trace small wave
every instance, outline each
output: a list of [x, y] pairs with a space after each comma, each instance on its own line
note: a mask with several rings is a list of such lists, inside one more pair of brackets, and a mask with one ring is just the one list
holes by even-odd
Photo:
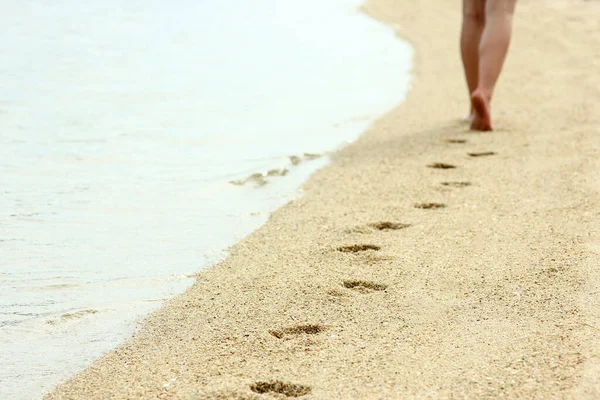
[[[248, 183], [254, 183], [258, 187], [266, 185], [268, 182], [268, 178], [277, 177], [282, 177], [288, 175], [289, 169], [287, 168], [283, 168], [279, 169], [272, 169], [265, 173], [254, 173], [250, 175], [244, 179], [238, 180], [233, 180], [228, 183], [238, 186], [242, 186]], [[302, 157], [294, 155], [288, 157], [290, 161], [292, 166], [297, 166], [304, 161], [308, 161], [317, 159], [323, 156], [322, 154], [310, 153], [304, 153]]]
[[96, 314], [100, 312], [100, 311], [93, 309], [85, 309], [83, 310], [67, 313], [62, 314], [59, 318], [55, 319], [47, 320], [47, 324], [51, 325], [55, 325], [64, 322], [78, 320], [82, 318], [87, 316]]
[[65, 284], [54, 284], [33, 288], [31, 289], [34, 290], [43, 291], [50, 290], [54, 291], [55, 290], [62, 290], [76, 288], [82, 286], [78, 284], [63, 283]]
[[73, 319], [77, 319], [81, 318], [85, 316], [99, 313], [99, 311], [98, 310], [90, 309], [85, 309], [87, 310], [83, 310], [71, 313], [66, 313], [60, 316], [63, 319], [69, 320]]

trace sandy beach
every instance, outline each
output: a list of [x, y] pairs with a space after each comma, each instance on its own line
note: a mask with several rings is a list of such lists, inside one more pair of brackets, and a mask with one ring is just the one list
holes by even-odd
[[416, 50], [414, 81], [406, 102], [378, 120], [359, 140], [335, 154], [330, 165], [316, 173], [304, 186], [304, 196], [273, 213], [268, 223], [232, 248], [227, 260], [199, 274], [194, 286], [149, 317], [135, 337], [47, 395], [47, 399], [167, 398], [172, 399], [257, 399], [297, 397], [304, 399], [503, 398], [575, 399], [600, 398], [600, 269], [600, 3], [593, 1], [521, 1], [518, 6], [512, 47], [494, 99], [495, 132], [471, 133], [461, 117], [469, 110], [458, 49], [460, 10], [458, 2], [370, 0], [362, 7], [365, 13], [395, 28]]

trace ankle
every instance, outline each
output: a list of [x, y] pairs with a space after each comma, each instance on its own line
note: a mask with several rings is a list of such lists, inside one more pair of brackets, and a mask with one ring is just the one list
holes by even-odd
[[492, 91], [481, 88], [477, 88], [474, 92], [473, 90], [472, 96], [476, 96], [475, 95], [483, 97], [487, 102], [490, 102], [492, 97]]

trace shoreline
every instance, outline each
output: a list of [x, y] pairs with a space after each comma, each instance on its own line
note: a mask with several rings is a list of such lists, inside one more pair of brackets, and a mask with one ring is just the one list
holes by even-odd
[[[233, 247], [226, 260], [199, 274], [195, 285], [150, 316], [136, 336], [48, 394], [46, 398], [110, 397], [247, 399], [272, 398], [273, 394], [256, 394], [261, 388], [300, 393], [307, 399], [372, 398], [595, 398], [600, 392], [595, 373], [599, 368], [595, 327], [600, 326], [600, 309], [595, 300], [600, 274], [594, 267], [600, 259], [600, 208], [598, 204], [600, 159], [598, 128], [600, 77], [588, 57], [600, 45], [591, 5], [581, 1], [566, 10], [553, 10], [539, 4], [520, 4], [517, 14], [514, 41], [495, 99], [497, 128], [492, 134], [471, 134], [458, 118], [464, 113], [466, 102], [457, 48], [459, 7], [444, 2], [395, 4], [390, 0], [369, 0], [362, 10], [393, 27], [415, 47], [414, 80], [405, 102], [379, 120], [356, 141], [334, 155], [330, 164], [314, 174], [304, 186], [304, 195], [273, 213], [266, 224]], [[453, 164], [455, 169], [427, 168], [434, 163]], [[489, 157], [470, 157], [468, 153], [494, 151]], [[300, 386], [260, 385], [275, 380]], [[422, 209], [414, 205], [428, 203], [445, 207]]]

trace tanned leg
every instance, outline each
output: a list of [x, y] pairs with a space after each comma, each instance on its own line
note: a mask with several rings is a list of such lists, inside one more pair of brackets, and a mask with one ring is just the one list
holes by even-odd
[[[476, 89], [479, 83], [479, 54], [480, 40], [485, 24], [485, 0], [463, 0], [463, 18], [460, 45], [461, 49], [461, 55], [466, 79], [469, 93], [469, 98]], [[470, 117], [473, 113], [473, 107], [471, 104]]]
[[502, 68], [509, 46], [511, 36], [513, 16], [516, 0], [485, 0], [485, 26], [481, 39], [479, 50], [479, 71], [477, 88], [472, 92], [471, 101], [474, 112], [470, 128], [474, 130], [487, 131], [492, 130], [491, 111], [490, 105], [494, 89]]

